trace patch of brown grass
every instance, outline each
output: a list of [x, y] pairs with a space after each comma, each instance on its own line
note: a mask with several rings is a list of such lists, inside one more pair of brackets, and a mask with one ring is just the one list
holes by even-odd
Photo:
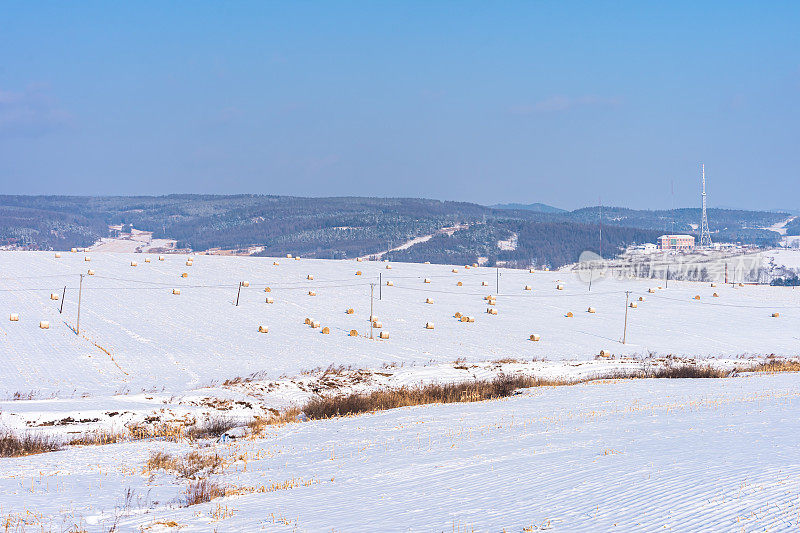
[[268, 426], [280, 426], [297, 421], [297, 418], [301, 411], [297, 408], [292, 408], [282, 411], [270, 410], [274, 416], [268, 417], [257, 417], [248, 423], [248, 427], [251, 429], [252, 435], [262, 435]]
[[756, 372], [776, 373], [783, 372], [800, 372], [800, 361], [796, 360], [790, 360], [774, 358], [770, 358], [765, 361], [747, 369], [747, 371]]
[[70, 445], [79, 445], [83, 446], [94, 445], [103, 445], [129, 441], [131, 438], [129, 433], [117, 432], [106, 430], [99, 430], [81, 434], [71, 439], [68, 443]]
[[187, 507], [210, 501], [214, 499], [225, 495], [225, 491], [223, 487], [216, 483], [205, 479], [192, 483], [187, 489], [184, 495], [182, 504]]
[[152, 472], [158, 470], [162, 470], [175, 473], [185, 478], [191, 479], [196, 478], [203, 474], [209, 474], [214, 473], [221, 469], [223, 462], [221, 457], [216, 454], [205, 455], [195, 451], [193, 451], [183, 456], [177, 457], [164, 452], [151, 452], [144, 468], [144, 472]]
[[309, 419], [322, 419], [337, 416], [344, 416], [410, 406], [437, 403], [449, 403], [470, 402], [501, 398], [511, 396], [517, 389], [541, 386], [564, 385], [572, 382], [539, 379], [527, 376], [513, 376], [502, 374], [495, 379], [460, 383], [434, 384], [418, 387], [404, 387], [392, 390], [380, 390], [365, 394], [356, 393], [347, 395], [323, 396], [313, 398], [303, 407], [303, 411]]
[[62, 446], [61, 442], [52, 437], [40, 434], [33, 434], [27, 433], [21, 436], [11, 432], [0, 434], [0, 457], [18, 457], [60, 450]]

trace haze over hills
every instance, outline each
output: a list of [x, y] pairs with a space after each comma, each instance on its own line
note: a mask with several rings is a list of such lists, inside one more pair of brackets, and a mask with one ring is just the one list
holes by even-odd
[[[349, 258], [374, 254], [406, 245], [388, 255], [394, 260], [445, 263], [500, 262], [512, 266], [559, 266], [576, 261], [582, 250], [599, 251], [601, 208], [592, 206], [567, 212], [544, 204], [511, 204], [489, 207], [472, 203], [413, 198], [377, 198], [355, 197], [315, 198], [262, 195], [173, 195], [122, 197], [0, 196], [0, 244], [11, 249], [64, 249], [86, 247], [109, 235], [109, 226], [122, 224], [153, 233], [153, 237], [177, 240], [179, 248], [197, 250], [221, 249], [264, 255], [295, 254], [319, 258]], [[653, 241], [664, 232], [695, 233], [701, 210], [693, 208], [657, 211], [602, 207], [602, 251], [611, 257], [628, 245]], [[758, 211], [711, 209], [708, 216], [715, 240], [767, 245], [776, 245], [781, 235], [763, 228], [787, 221], [788, 214]], [[796, 231], [796, 223], [788, 229]]]

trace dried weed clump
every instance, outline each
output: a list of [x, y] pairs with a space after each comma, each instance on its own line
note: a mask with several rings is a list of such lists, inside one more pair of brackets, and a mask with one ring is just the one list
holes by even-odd
[[52, 437], [39, 434], [25, 434], [21, 436], [11, 432], [7, 432], [0, 434], [0, 457], [18, 457], [60, 450], [62, 446], [61, 442]]

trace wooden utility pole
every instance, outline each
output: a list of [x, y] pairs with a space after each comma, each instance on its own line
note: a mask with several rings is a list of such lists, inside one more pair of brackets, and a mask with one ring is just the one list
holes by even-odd
[[383, 287], [382, 280], [382, 273], [383, 272], [379, 273], [379, 300], [382, 300], [382, 285]]
[[665, 287], [668, 288], [669, 279], [670, 269], [670, 265], [668, 264], [667, 266], [665, 283]]
[[499, 297], [499, 267], [496, 266], [496, 292]]
[[374, 308], [373, 304], [374, 300], [374, 289], [375, 283], [370, 283], [371, 289], [370, 300], [371, 298], [370, 307], [370, 339], [374, 339], [373, 335], [374, 313]]
[[66, 286], [65, 285], [62, 294], [61, 303], [59, 313], [62, 314], [63, 310], [64, 301], [65, 297]]
[[622, 343], [626, 345], [627, 325], [628, 310], [629, 304], [629, 298], [631, 291], [626, 291], [625, 315], [624, 331]]
[[593, 267], [590, 267], [590, 278], [589, 283], [588, 290], [590, 293], [591, 289], [593, 276]]
[[76, 325], [76, 334], [79, 334], [80, 330], [80, 313], [81, 307], [82, 287], [82, 283], [84, 276], [83, 274], [80, 274], [79, 291], [78, 305]]
[[238, 288], [236, 301], [235, 305], [238, 306], [239, 304], [239, 299], [242, 286], [242, 282], [240, 280]]

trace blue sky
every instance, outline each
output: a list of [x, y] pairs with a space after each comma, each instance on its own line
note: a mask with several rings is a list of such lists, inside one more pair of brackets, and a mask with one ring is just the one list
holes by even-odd
[[120, 2], [0, 2], [0, 184], [4, 194], [70, 194], [262, 193], [301, 195], [419, 196], [484, 203], [543, 202], [569, 208], [602, 203], [632, 207], [671, 207], [670, 183], [674, 183], [676, 206], [699, 203], [699, 162], [706, 162], [710, 205], [800, 209], [800, 2]]

